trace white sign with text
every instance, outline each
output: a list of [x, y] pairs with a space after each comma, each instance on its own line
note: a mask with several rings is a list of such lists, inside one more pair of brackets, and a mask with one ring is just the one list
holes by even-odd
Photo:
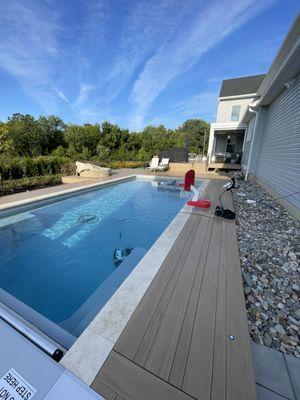
[[14, 369], [10, 369], [0, 380], [0, 400], [31, 400], [37, 391], [18, 373]]

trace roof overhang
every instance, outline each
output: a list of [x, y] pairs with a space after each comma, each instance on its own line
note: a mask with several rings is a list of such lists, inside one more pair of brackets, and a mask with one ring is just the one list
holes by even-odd
[[238, 95], [232, 96], [228, 96], [218, 97], [218, 100], [221, 101], [233, 100], [240, 99], [254, 98], [256, 95], [256, 93], [249, 93], [251, 94]]
[[263, 87], [261, 91], [261, 98], [260, 105], [263, 106], [268, 105], [274, 101], [289, 84], [291, 84], [291, 81], [299, 75], [300, 71], [300, 36], [288, 57], [282, 65], [274, 76], [266, 83], [266, 87]]
[[232, 122], [228, 123], [215, 123], [211, 124], [211, 129], [215, 131], [218, 130], [223, 130], [221, 131], [228, 130], [238, 130], [245, 129], [247, 128], [247, 124], [240, 122]]
[[257, 93], [259, 100], [254, 106], [250, 104], [241, 121], [246, 123], [250, 121], [254, 114], [252, 110], [257, 110], [259, 106], [267, 106], [273, 102], [286, 88], [293, 84], [293, 79], [299, 75], [300, 71], [300, 13], [296, 19], [293, 25], [282, 44], [279, 51], [272, 64]]

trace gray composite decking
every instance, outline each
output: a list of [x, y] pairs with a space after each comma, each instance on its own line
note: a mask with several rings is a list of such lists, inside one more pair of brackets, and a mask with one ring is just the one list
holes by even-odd
[[[214, 182], [209, 185], [205, 195], [214, 202], [209, 210], [194, 210], [141, 301], [97, 376], [91, 387], [107, 399], [148, 400], [188, 400], [192, 399], [207, 400], [255, 400], [256, 396], [249, 337], [246, 317], [235, 226], [235, 222], [214, 217], [214, 209], [220, 188], [220, 183]], [[227, 195], [227, 201], [231, 202], [231, 196]]]

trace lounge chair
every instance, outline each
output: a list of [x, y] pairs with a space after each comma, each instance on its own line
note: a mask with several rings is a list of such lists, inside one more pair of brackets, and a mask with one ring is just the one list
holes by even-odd
[[162, 158], [162, 160], [160, 164], [159, 164], [157, 169], [160, 171], [164, 171], [168, 170], [169, 166], [169, 158]]
[[150, 166], [147, 168], [151, 171], [155, 171], [154, 172], [158, 169], [159, 165], [159, 158], [157, 157], [153, 157], [150, 163]]

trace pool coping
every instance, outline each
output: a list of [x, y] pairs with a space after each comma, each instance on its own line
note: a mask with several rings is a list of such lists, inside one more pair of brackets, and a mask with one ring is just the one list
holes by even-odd
[[[185, 204], [180, 210], [133, 270], [105, 305], [94, 318], [61, 360], [61, 364], [90, 386], [132, 315], [161, 266], [191, 214], [193, 209]], [[206, 190], [209, 180], [202, 180], [199, 196]], [[156, 176], [146, 176], [137, 174], [135, 178], [155, 180]]]
[[94, 183], [64, 190], [56, 192], [44, 194], [31, 198], [19, 200], [12, 202], [0, 204], [0, 212], [3, 211], [13, 210], [14, 209], [21, 206], [32, 205], [30, 204], [38, 203], [44, 200], [48, 200], [58, 198], [72, 194], [77, 192], [81, 192], [88, 191], [91, 189], [119, 182], [134, 179], [140, 175], [136, 174], [129, 175], [104, 181]]

